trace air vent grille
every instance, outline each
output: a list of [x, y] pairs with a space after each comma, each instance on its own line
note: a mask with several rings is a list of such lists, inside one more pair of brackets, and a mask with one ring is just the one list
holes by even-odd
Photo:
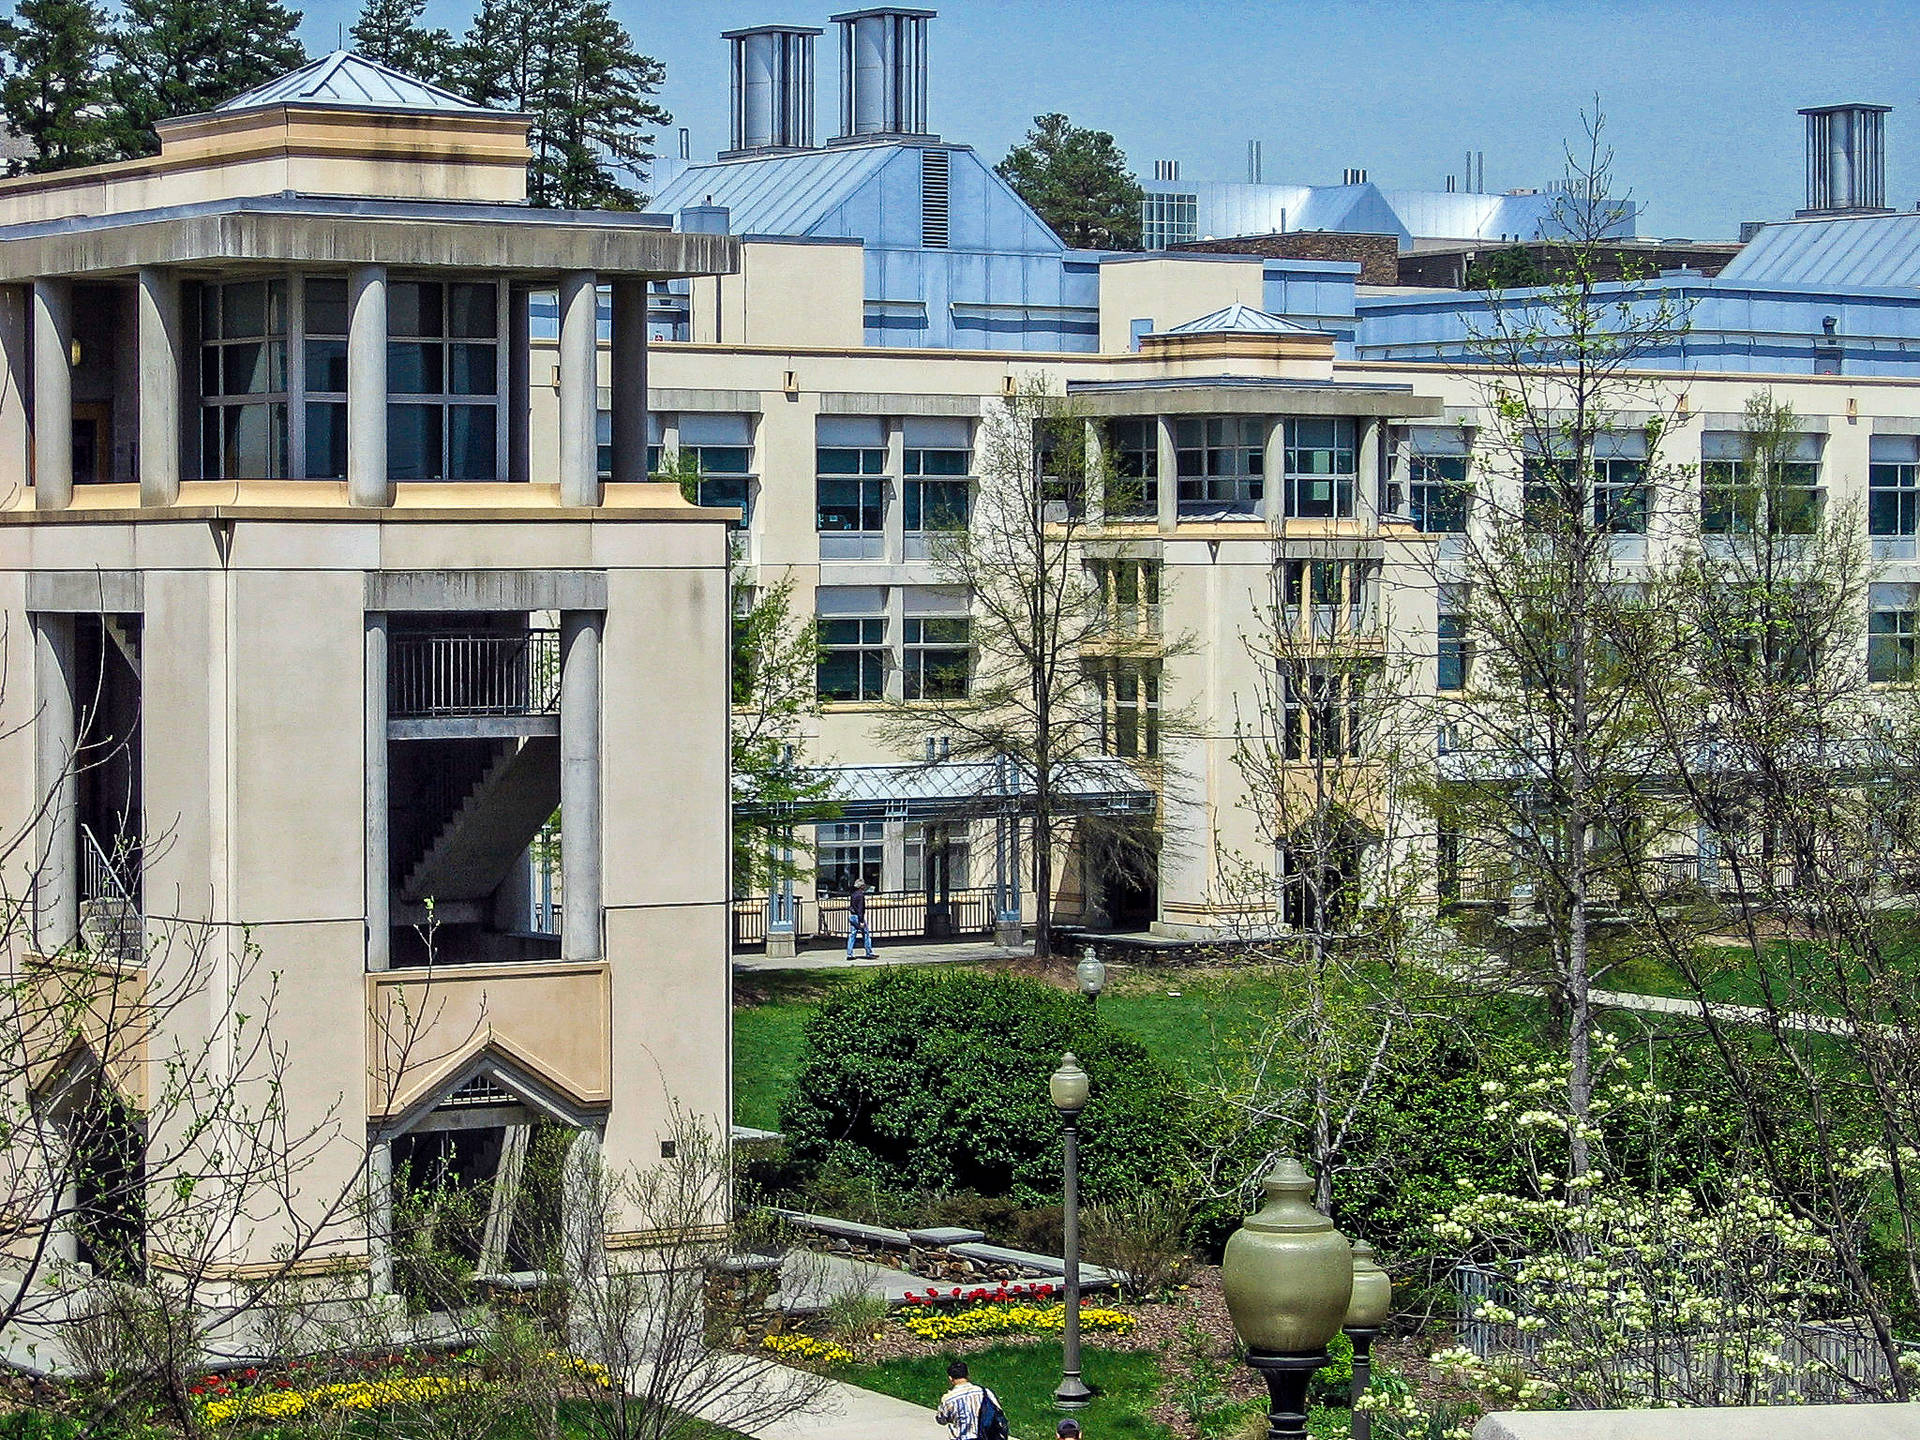
[[950, 153], [943, 149], [923, 149], [921, 153], [922, 177], [922, 245], [933, 248], [945, 248], [949, 245]]

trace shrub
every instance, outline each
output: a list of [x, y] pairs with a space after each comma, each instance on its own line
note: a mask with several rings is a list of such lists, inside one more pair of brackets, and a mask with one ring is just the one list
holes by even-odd
[[815, 1013], [806, 1030], [806, 1052], [782, 1111], [782, 1125], [794, 1160], [815, 1171], [829, 1164], [905, 1190], [970, 1190], [1031, 1205], [1058, 1198], [1061, 1180], [1060, 1122], [1048, 1099], [1047, 1080], [1064, 1051], [1072, 1050], [1092, 1078], [1092, 1094], [1082, 1125], [1082, 1178], [1089, 1199], [1173, 1183], [1179, 1168], [1184, 1107], [1167, 1072], [1132, 1038], [1100, 1029], [1085, 1001], [1034, 981], [972, 972], [913, 968], [881, 972], [867, 983], [842, 987]]
[[1163, 1191], [1133, 1191], [1088, 1207], [1082, 1219], [1084, 1249], [1088, 1258], [1114, 1272], [1127, 1292], [1134, 1297], [1160, 1295], [1182, 1280], [1193, 1257], [1190, 1242], [1192, 1207], [1183, 1197]]

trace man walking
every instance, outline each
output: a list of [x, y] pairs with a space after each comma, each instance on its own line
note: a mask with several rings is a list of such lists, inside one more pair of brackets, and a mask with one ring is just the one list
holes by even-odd
[[867, 918], [867, 890], [864, 878], [857, 878], [849, 899], [847, 953], [848, 960], [854, 957], [856, 941], [863, 943], [865, 958], [876, 958]]
[[997, 1398], [983, 1386], [971, 1382], [966, 1361], [954, 1358], [948, 1365], [949, 1386], [936, 1411], [936, 1421], [947, 1425], [953, 1440], [1009, 1440], [1005, 1415]]

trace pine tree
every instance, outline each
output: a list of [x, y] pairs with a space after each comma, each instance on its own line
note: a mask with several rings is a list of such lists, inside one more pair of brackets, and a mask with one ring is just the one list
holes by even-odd
[[1064, 242], [1075, 247], [1130, 249], [1139, 247], [1143, 191], [1127, 167], [1126, 158], [1110, 133], [1075, 127], [1063, 113], [1037, 116], [1024, 142], [1011, 149], [996, 171]]
[[604, 0], [484, 0], [461, 49], [452, 83], [475, 101], [525, 111], [532, 119], [528, 196], [534, 205], [563, 208], [632, 208], [642, 204], [655, 131], [671, 117], [653, 98], [664, 78], [664, 65], [636, 50], [630, 35]]
[[108, 97], [104, 77], [109, 40], [104, 13], [92, 0], [20, 0], [13, 18], [0, 23], [0, 45], [4, 45], [4, 79], [0, 81], [0, 113], [11, 133], [32, 143], [35, 152], [11, 168], [33, 172], [62, 169], [110, 158], [105, 108]]
[[425, 27], [421, 22], [426, 0], [366, 0], [360, 16], [350, 31], [357, 53], [403, 73], [436, 84], [446, 84], [454, 77], [455, 51], [453, 38], [446, 29]]
[[114, 38], [115, 62], [110, 76], [115, 149], [125, 157], [154, 153], [158, 144], [151, 128], [158, 120], [206, 111], [248, 89], [304, 64], [307, 58], [296, 34], [302, 15], [277, 0], [126, 0], [123, 20]]

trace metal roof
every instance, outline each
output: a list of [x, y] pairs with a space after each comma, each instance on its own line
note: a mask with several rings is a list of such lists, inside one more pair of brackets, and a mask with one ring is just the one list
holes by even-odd
[[[914, 820], [958, 816], [1030, 812], [1036, 788], [1018, 765], [1000, 766], [991, 761], [941, 761], [923, 764], [830, 767], [823, 772], [833, 781], [828, 799], [838, 808], [834, 819], [883, 819]], [[1155, 791], [1124, 759], [1095, 758], [1063, 763], [1055, 768], [1053, 788], [1056, 806], [1073, 813], [1151, 813], [1156, 803]]]
[[905, 147], [895, 144], [834, 147], [691, 166], [667, 184], [650, 203], [657, 210], [675, 212], [685, 207], [709, 204], [728, 207], [731, 233], [806, 236]]
[[347, 50], [337, 50], [306, 66], [270, 80], [215, 107], [217, 114], [273, 105], [329, 105], [365, 108], [446, 113], [500, 113]]
[[1920, 212], [1897, 212], [1888, 214], [1833, 217], [1782, 222], [1763, 226], [1734, 260], [1719, 275], [1721, 281], [1740, 284], [1888, 290], [1920, 288]]
[[1158, 333], [1179, 335], [1218, 333], [1263, 334], [1317, 334], [1322, 333], [1261, 309], [1237, 303]]

